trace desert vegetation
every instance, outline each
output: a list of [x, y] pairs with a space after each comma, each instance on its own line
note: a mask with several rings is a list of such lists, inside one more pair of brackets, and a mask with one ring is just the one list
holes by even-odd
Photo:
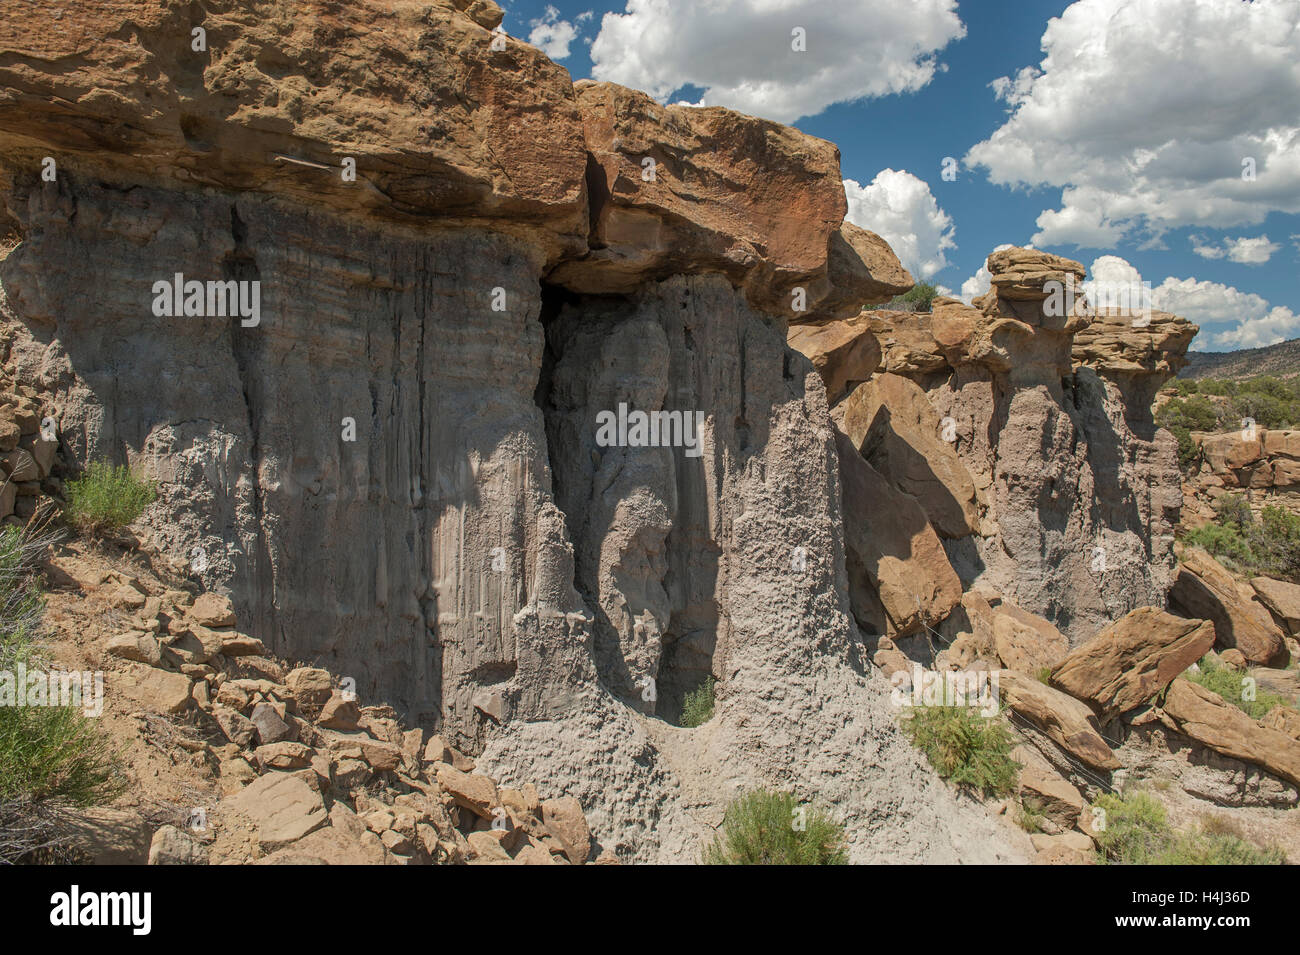
[[1285, 857], [1280, 849], [1255, 845], [1237, 833], [1218, 825], [1204, 823], [1189, 831], [1176, 829], [1171, 825], [1164, 805], [1150, 792], [1137, 791], [1127, 794], [1103, 794], [1093, 804], [1094, 816], [1104, 821], [1093, 834], [1098, 846], [1098, 861], [1107, 864], [1130, 865], [1281, 865]]
[[82, 476], [67, 483], [67, 505], [63, 513], [69, 524], [83, 533], [94, 536], [113, 532], [132, 523], [157, 496], [153, 483], [137, 476], [124, 466], [116, 467], [106, 462], [90, 462]]
[[[109, 802], [122, 791], [123, 783], [111, 743], [76, 706], [16, 705], [6, 699], [0, 707], [0, 863], [11, 863], [44, 857], [59, 858], [66, 852], [66, 821], [70, 811]], [[50, 542], [50, 537], [7, 527], [0, 534], [0, 680], [8, 680], [14, 694], [27, 690], [17, 682], [16, 672], [34, 672], [49, 664], [41, 644], [43, 605], [35, 566], [38, 556]]]
[[1231, 569], [1245, 575], [1266, 575], [1292, 581], [1300, 581], [1300, 515], [1276, 505], [1264, 506], [1257, 517], [1243, 495], [1230, 493], [1221, 495], [1216, 504], [1216, 518], [1212, 523], [1186, 531], [1183, 536], [1184, 543], [1202, 547]]
[[840, 865], [848, 863], [842, 828], [819, 809], [802, 806], [794, 793], [754, 790], [741, 796], [728, 807], [721, 829], [713, 843], [706, 848], [703, 862], [710, 865]]

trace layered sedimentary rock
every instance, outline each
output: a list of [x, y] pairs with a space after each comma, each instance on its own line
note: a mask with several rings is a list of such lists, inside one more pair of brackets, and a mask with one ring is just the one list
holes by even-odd
[[[1195, 327], [1169, 315], [1144, 325], [1141, 316], [1095, 315], [1079, 289], [1085, 272], [1079, 263], [1033, 250], [1009, 248], [990, 255], [991, 291], [968, 306], [951, 299], [937, 298], [925, 325], [909, 321], [908, 313], [870, 312], [883, 351], [882, 371], [909, 378], [925, 393], [940, 425], [939, 435], [954, 450], [973, 486], [973, 499], [964, 479], [953, 481], [946, 455], [931, 455], [930, 470], [944, 491], [929, 516], [944, 536], [952, 564], [968, 587], [978, 582], [1053, 622], [1076, 643], [1139, 605], [1162, 605], [1171, 581], [1173, 532], [1181, 502], [1174, 438], [1154, 426], [1148, 405], [1158, 385], [1174, 373]], [[903, 467], [886, 469], [891, 480], [921, 488], [906, 472], [916, 467], [903, 456]], [[955, 536], [957, 505], [974, 533]]]
[[[158, 480], [160, 498], [144, 516], [155, 542], [232, 600], [249, 633], [282, 658], [325, 664], [369, 702], [383, 702], [478, 754], [502, 781], [534, 779], [582, 801], [599, 842], [628, 859], [688, 858], [739, 787], [785, 785], [844, 819], [855, 860], [989, 860], [1007, 855], [992, 822], [953, 799], [899, 734], [883, 680], [866, 672], [850, 611], [835, 441], [822, 385], [809, 361], [785, 347], [786, 321], [820, 322], [905, 289], [911, 281], [878, 238], [842, 224], [844, 200], [834, 146], [724, 110], [657, 107], [635, 92], [593, 85], [574, 91], [565, 72], [525, 45], [489, 34], [499, 15], [489, 3], [170, 5], [94, 2], [68, 9], [52, 30], [32, 30], [33, 4], [0, 2], [0, 140], [5, 204], [24, 240], [0, 265], [14, 370], [52, 395], [68, 459], [130, 462]], [[673, 412], [697, 427], [666, 442], [598, 439], [599, 414]], [[681, 696], [709, 675], [718, 680], [718, 716], [694, 732], [668, 725]], [[656, 160], [656, 180], [641, 178], [643, 151]]]
[[1202, 453], [1198, 482], [1208, 487], [1294, 491], [1300, 488], [1300, 431], [1257, 429], [1247, 421], [1246, 426], [1239, 430], [1222, 434], [1192, 434]]

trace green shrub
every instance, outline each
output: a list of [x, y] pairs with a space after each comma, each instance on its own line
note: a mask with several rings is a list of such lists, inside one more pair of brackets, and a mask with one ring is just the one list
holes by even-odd
[[1270, 429], [1288, 429], [1300, 426], [1300, 378], [1280, 379], [1269, 375], [1239, 381], [1207, 379], [1195, 380], [1179, 379], [1173, 384], [1179, 396], [1163, 405], [1157, 415], [1157, 423], [1172, 430], [1174, 425], [1182, 425], [1192, 430], [1209, 431], [1238, 429], [1242, 418], [1252, 418], [1259, 427]]
[[110, 800], [121, 792], [115, 764], [115, 755], [107, 738], [100, 733], [94, 723], [74, 707], [47, 706], [29, 707], [0, 706], [0, 803], [19, 798], [34, 802], [53, 800], [66, 805], [84, 807]]
[[1216, 501], [1216, 522], [1186, 532], [1183, 536], [1184, 543], [1204, 548], [1231, 568], [1248, 575], [1262, 574], [1295, 581], [1300, 580], [1300, 516], [1282, 507], [1272, 505], [1264, 507], [1257, 521], [1245, 498], [1236, 494], [1224, 494]]
[[940, 776], [957, 785], [970, 787], [986, 795], [1001, 796], [1009, 794], [1015, 787], [1021, 767], [1011, 758], [1012, 738], [1007, 725], [999, 717], [984, 717], [971, 706], [914, 706], [903, 721], [903, 728], [915, 746], [923, 751]]
[[1276, 706], [1291, 706], [1291, 700], [1257, 686], [1255, 691], [1256, 700], [1243, 700], [1243, 680], [1245, 674], [1217, 664], [1208, 655], [1199, 662], [1199, 673], [1187, 675], [1189, 680], [1210, 690], [1255, 719], [1260, 719]]
[[934, 285], [927, 283], [918, 283], [906, 292], [896, 296], [887, 303], [880, 305], [867, 306], [867, 310], [885, 310], [915, 312], [931, 312], [933, 300], [938, 295], [938, 290]]
[[841, 865], [848, 863], [842, 827], [815, 808], [802, 807], [793, 793], [756, 790], [739, 797], [726, 810], [721, 830], [704, 852], [704, 863], [710, 865]]
[[681, 720], [681, 726], [691, 728], [700, 726], [712, 718], [715, 706], [715, 679], [710, 675], [696, 690], [689, 693], [684, 697]]
[[1274, 847], [1260, 848], [1233, 834], [1208, 826], [1189, 832], [1175, 831], [1169, 823], [1164, 806], [1151, 794], [1139, 791], [1126, 795], [1104, 794], [1093, 803], [1094, 808], [1105, 810], [1104, 826], [1092, 832], [1099, 845], [1099, 862], [1126, 865], [1279, 865], [1285, 861], [1285, 853]]
[[81, 477], [68, 482], [66, 489], [68, 502], [64, 516], [73, 526], [86, 533], [97, 534], [115, 531], [132, 523], [157, 496], [153, 483], [136, 477], [125, 467], [115, 467], [105, 462], [92, 462]]
[[[0, 706], [0, 864], [20, 861], [40, 850], [57, 846], [61, 839], [61, 818], [68, 809], [110, 802], [123, 788], [115, 753], [94, 722], [73, 706]], [[35, 574], [35, 559], [53, 538], [27, 535], [12, 527], [0, 531], [0, 669], [12, 672], [21, 661], [30, 672], [47, 666], [39, 641], [44, 606]]]

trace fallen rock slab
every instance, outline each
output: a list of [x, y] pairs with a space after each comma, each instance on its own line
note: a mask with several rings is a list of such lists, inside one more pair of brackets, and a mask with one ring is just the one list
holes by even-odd
[[1300, 585], [1285, 582], [1266, 577], [1256, 577], [1251, 579], [1250, 584], [1255, 593], [1255, 598], [1268, 609], [1280, 626], [1284, 627], [1291, 636], [1300, 638]]
[[1174, 585], [1169, 595], [1170, 603], [1189, 617], [1212, 620], [1216, 633], [1216, 645], [1222, 648], [1236, 647], [1251, 664], [1284, 668], [1289, 659], [1283, 633], [1266, 610], [1253, 599], [1255, 591], [1248, 585], [1238, 585], [1230, 573], [1201, 547], [1180, 548], [1181, 562]]
[[1132, 611], [1071, 652], [1051, 673], [1052, 685], [1079, 699], [1092, 703], [1105, 718], [1128, 711], [1148, 701], [1212, 648], [1215, 640], [1215, 628], [1211, 622], [1177, 617], [1155, 607], [1142, 607]]
[[999, 689], [1003, 704], [1045, 732], [1052, 741], [1093, 768], [1107, 771], [1119, 768], [1122, 764], [1096, 728], [1094, 713], [1086, 704], [1027, 675], [1011, 670], [1000, 670], [999, 675]]
[[1164, 722], [1173, 729], [1219, 753], [1253, 764], [1296, 785], [1300, 785], [1300, 741], [1293, 738], [1256, 720], [1209, 689], [1181, 678], [1172, 682], [1161, 707]]
[[321, 793], [297, 775], [284, 773], [272, 773], [258, 779], [236, 795], [222, 800], [218, 808], [236, 812], [246, 817], [254, 827], [257, 839], [264, 850], [272, 851], [294, 842], [324, 825], [328, 817]]

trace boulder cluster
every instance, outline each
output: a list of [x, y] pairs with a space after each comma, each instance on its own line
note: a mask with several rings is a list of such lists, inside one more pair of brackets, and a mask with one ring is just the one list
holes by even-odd
[[59, 442], [50, 430], [53, 408], [49, 395], [15, 379], [12, 367], [0, 376], [0, 519], [10, 526], [22, 527], [37, 511], [42, 500], [49, 497], [62, 502], [64, 467], [58, 454]]
[[[193, 585], [168, 586], [151, 573], [138, 573], [62, 547], [47, 561], [46, 574], [60, 593], [75, 592], [125, 624], [118, 632], [92, 634], [104, 661], [113, 667], [106, 680], [109, 709], [187, 723], [198, 732], [187, 744], [210, 768], [223, 798], [181, 822], [162, 825], [153, 833], [149, 864], [287, 863], [296, 864], [583, 864], [593, 856], [593, 839], [580, 804], [571, 796], [542, 799], [533, 784], [503, 788], [442, 736], [404, 727], [389, 705], [365, 705], [333, 675], [320, 667], [291, 667], [269, 656], [261, 641], [240, 631], [230, 599], [212, 592], [193, 593]], [[598, 861], [618, 861], [610, 853]]]

